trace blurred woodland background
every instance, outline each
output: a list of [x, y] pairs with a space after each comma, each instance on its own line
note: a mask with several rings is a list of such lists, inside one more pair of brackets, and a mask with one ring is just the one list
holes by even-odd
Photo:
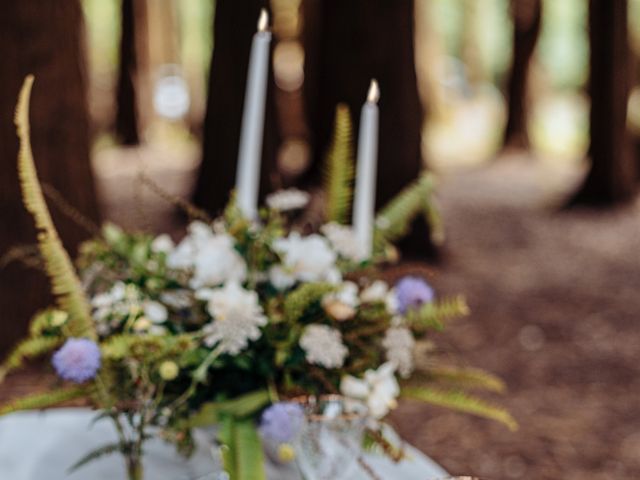
[[[440, 292], [467, 292], [473, 314], [436, 340], [442, 351], [503, 375], [511, 389], [505, 400], [522, 425], [515, 434], [485, 422], [405, 403], [394, 417], [402, 434], [453, 473], [471, 473], [488, 478], [613, 479], [640, 477], [639, 353], [640, 205], [636, 197], [640, 180], [640, 0], [118, 0], [27, 0], [5, 4], [0, 21], [0, 215], [4, 226], [0, 241], [0, 355], [24, 333], [29, 316], [47, 301], [48, 286], [33, 257], [34, 228], [20, 200], [16, 169], [17, 141], [12, 120], [18, 89], [28, 72], [36, 75], [31, 115], [34, 154], [61, 236], [72, 253], [106, 218], [128, 228], [178, 233], [186, 220], [165, 197], [177, 194], [214, 213], [224, 205], [233, 187], [249, 50], [260, 8], [269, 8], [274, 37], [263, 151], [262, 194], [291, 185], [314, 189], [321, 179], [321, 162], [330, 139], [337, 103], [348, 104], [355, 129], [370, 79], [377, 78], [381, 86], [378, 202], [383, 204], [426, 167], [439, 174], [439, 202], [448, 236], [443, 246], [431, 245], [425, 222], [419, 221], [401, 247], [406, 262], [399, 268], [427, 273]], [[0, 399], [48, 380], [37, 367], [29, 376], [11, 379], [0, 391]]]

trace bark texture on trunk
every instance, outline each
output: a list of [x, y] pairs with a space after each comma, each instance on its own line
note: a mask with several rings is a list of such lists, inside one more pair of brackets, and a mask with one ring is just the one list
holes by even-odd
[[[312, 162], [303, 182], [309, 184], [319, 183], [322, 161], [330, 141], [336, 107], [339, 102], [349, 105], [356, 135], [358, 130], [360, 113], [371, 79], [377, 79], [381, 88], [380, 107], [380, 128], [377, 194], [377, 205], [382, 206], [403, 188], [417, 177], [423, 168], [421, 137], [423, 110], [418, 92], [414, 54], [414, 4], [413, 0], [399, 1], [377, 0], [304, 0], [302, 4], [303, 12], [303, 40], [305, 48], [305, 74], [304, 95], [306, 112], [311, 134]], [[414, 224], [412, 233], [398, 245], [407, 256], [433, 256], [434, 252], [426, 222], [420, 217]]]
[[631, 59], [628, 38], [627, 18], [628, 6], [627, 1], [590, 0], [589, 6], [590, 54], [590, 70], [589, 93], [591, 98], [590, 121], [590, 130], [591, 142], [590, 146], [591, 166], [584, 183], [572, 200], [570, 204], [584, 204], [600, 206], [606, 206], [630, 200], [636, 192], [637, 178], [637, 168], [632, 153], [631, 139], [626, 127], [627, 105], [630, 88], [630, 63]]
[[[194, 196], [194, 203], [213, 213], [217, 213], [226, 205], [231, 191], [235, 185], [236, 169], [248, 63], [252, 40], [261, 8], [267, 8], [268, 4], [267, 0], [217, 0], [214, 24], [214, 49], [211, 63], [207, 107], [204, 124], [203, 156]], [[265, 117], [261, 179], [261, 198], [270, 191], [270, 177], [275, 168], [275, 160], [279, 139], [273, 92], [274, 87], [273, 74], [270, 67]]]
[[135, 84], [135, 80], [137, 68], [136, 39], [136, 20], [138, 16], [138, 12], [143, 2], [134, 0], [122, 0], [121, 11], [121, 31], [119, 67], [116, 100], [116, 109], [115, 130], [116, 136], [121, 143], [128, 146], [137, 145], [139, 141], [137, 106], [137, 98]]
[[541, 0], [512, 0], [511, 5], [514, 28], [513, 33], [513, 57], [512, 66], [508, 82], [508, 115], [503, 142], [505, 147], [525, 149], [529, 147], [529, 140], [527, 132], [528, 95], [527, 90], [530, 63], [539, 35], [542, 16], [542, 7]]
[[[37, 2], [10, 2], [5, 4], [0, 19], [0, 53], [3, 63], [0, 85], [0, 214], [4, 227], [0, 240], [0, 254], [17, 245], [35, 244], [36, 240], [33, 221], [22, 205], [16, 167], [18, 144], [13, 123], [13, 114], [19, 90], [25, 76], [32, 72], [36, 77], [31, 104], [31, 131], [34, 155], [40, 180], [52, 185], [62, 193], [70, 203], [90, 219], [98, 220], [98, 211], [89, 156], [89, 120], [87, 111], [82, 25], [82, 11], [78, 0], [41, 0]], [[0, 270], [0, 356], [25, 332], [30, 316], [49, 301], [49, 286], [42, 273], [28, 270], [17, 262]], [[79, 241], [87, 237], [86, 232], [58, 212], [55, 207], [51, 206], [55, 221], [66, 247], [74, 254]]]

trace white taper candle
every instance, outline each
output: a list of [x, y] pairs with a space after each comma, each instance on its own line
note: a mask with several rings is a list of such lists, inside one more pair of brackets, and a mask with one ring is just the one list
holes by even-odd
[[266, 10], [262, 8], [258, 22], [258, 30], [254, 36], [251, 49], [246, 87], [237, 167], [236, 186], [236, 197], [238, 206], [243, 214], [248, 218], [253, 219], [257, 218], [257, 209], [264, 125], [264, 118], [267, 84], [267, 76], [269, 68], [271, 33], [267, 30], [268, 22], [268, 15]]
[[379, 111], [377, 103], [380, 95], [377, 80], [372, 79], [366, 101], [361, 110], [357, 155], [357, 163], [353, 215], [353, 225], [355, 233], [363, 258], [370, 258], [373, 250], [373, 240], [377, 171], [378, 135]]

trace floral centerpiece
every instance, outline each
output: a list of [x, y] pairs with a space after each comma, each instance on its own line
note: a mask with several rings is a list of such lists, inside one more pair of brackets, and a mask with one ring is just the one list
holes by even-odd
[[[233, 479], [264, 479], [261, 440], [275, 442], [278, 457], [284, 462], [293, 458], [292, 443], [300, 411], [289, 399], [333, 393], [358, 400], [369, 408], [369, 439], [380, 444], [391, 454], [399, 454], [386, 445], [380, 423], [401, 395], [493, 418], [513, 427], [515, 423], [506, 412], [444, 385], [470, 384], [500, 391], [503, 383], [491, 375], [474, 370], [435, 367], [417, 372], [413, 357], [416, 338], [469, 311], [462, 297], [441, 299], [422, 278], [406, 277], [393, 286], [380, 279], [375, 266], [391, 260], [394, 251], [388, 239], [406, 228], [408, 211], [413, 212], [417, 189], [424, 189], [425, 179], [399, 196], [379, 217], [379, 229], [371, 258], [362, 257], [349, 227], [336, 222], [325, 223], [317, 233], [302, 234], [287, 212], [305, 207], [308, 195], [294, 190], [270, 196], [258, 222], [245, 219], [232, 201], [221, 218], [193, 220], [184, 238], [176, 245], [169, 236], [127, 232], [107, 223], [100, 236], [82, 246], [76, 270], [58, 238], [38, 183], [29, 142], [28, 103], [32, 79], [26, 80], [15, 117], [20, 139], [19, 170], [25, 205], [35, 220], [41, 254], [57, 304], [35, 315], [28, 338], [19, 344], [0, 369], [0, 378], [30, 358], [51, 354], [51, 363], [61, 382], [57, 390], [22, 398], [0, 407], [0, 413], [46, 407], [79, 398], [86, 399], [100, 411], [99, 416], [112, 419], [120, 440], [89, 453], [77, 466], [104, 454], [122, 452], [130, 479], [141, 479], [144, 440], [157, 433], [187, 454], [193, 449], [192, 428], [218, 423], [225, 469]], [[333, 189], [340, 192], [340, 171], [349, 172], [343, 162], [334, 159]], [[333, 203], [334, 219], [339, 219], [346, 195], [341, 192]], [[333, 152], [342, 150], [339, 134]]]

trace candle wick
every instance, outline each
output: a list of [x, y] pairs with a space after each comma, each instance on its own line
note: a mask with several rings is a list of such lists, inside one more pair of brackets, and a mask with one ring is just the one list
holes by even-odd
[[367, 101], [371, 103], [377, 103], [379, 99], [380, 95], [380, 91], [377, 80], [373, 79], [372, 78], [370, 85], [367, 96]]
[[263, 7], [260, 12], [259, 18], [258, 20], [257, 27], [259, 32], [263, 32], [267, 30], [269, 18], [267, 10]]

